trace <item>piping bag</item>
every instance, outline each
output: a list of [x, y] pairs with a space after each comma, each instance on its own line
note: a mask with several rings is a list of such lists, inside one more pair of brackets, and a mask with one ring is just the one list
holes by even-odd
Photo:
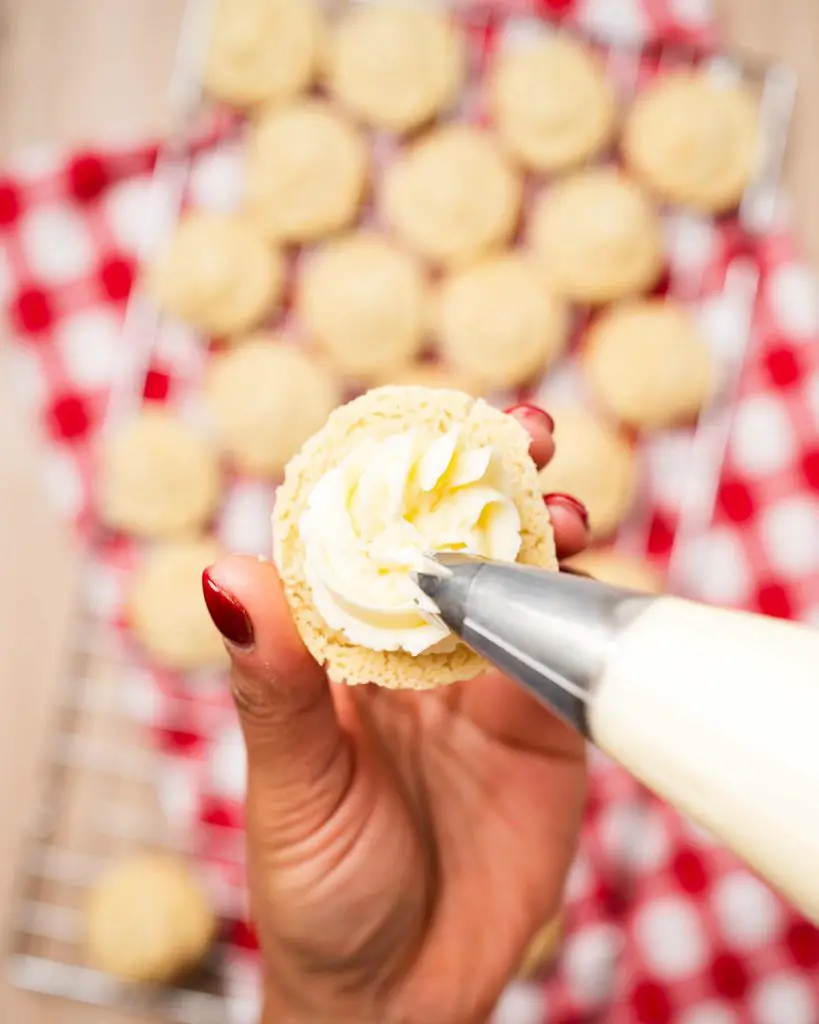
[[548, 707], [659, 796], [702, 825], [819, 926], [819, 630], [758, 615], [715, 608], [673, 596], [648, 595], [607, 585], [589, 578], [444, 552], [428, 555], [412, 577], [450, 631]]

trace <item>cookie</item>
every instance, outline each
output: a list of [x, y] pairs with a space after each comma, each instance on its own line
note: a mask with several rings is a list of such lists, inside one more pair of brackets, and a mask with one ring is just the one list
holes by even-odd
[[502, 388], [520, 384], [543, 370], [562, 350], [567, 336], [568, 318], [564, 302], [553, 297], [543, 285], [530, 261], [517, 253], [506, 253], [454, 272], [442, 282], [437, 295], [434, 320], [437, 339], [446, 362], [459, 371], [491, 387]]
[[149, 272], [148, 286], [158, 304], [166, 311], [209, 335], [230, 336], [253, 328], [278, 308], [284, 287], [285, 267], [282, 255], [250, 227], [247, 222], [235, 216], [212, 212], [191, 212], [180, 220], [167, 244], [160, 251]]
[[184, 862], [168, 855], [156, 854], [140, 854], [118, 863], [108, 870], [91, 890], [86, 909], [86, 952], [89, 965], [124, 982], [158, 984], [172, 981], [199, 964], [208, 952], [216, 934], [216, 918]]
[[536, 470], [528, 453], [530, 437], [519, 423], [482, 401], [454, 391], [389, 386], [375, 389], [334, 411], [327, 423], [289, 464], [277, 495], [273, 519], [273, 553], [298, 630], [308, 649], [336, 683], [375, 683], [386, 687], [425, 689], [473, 677], [486, 669], [486, 663], [428, 617], [429, 604], [407, 575], [426, 550], [460, 548], [490, 557], [556, 568], [554, 543], [548, 512], [539, 493]]
[[393, 369], [405, 365], [417, 355], [422, 345], [427, 325], [427, 286], [424, 272], [418, 260], [387, 238], [370, 231], [360, 231], [345, 235], [327, 243], [308, 258], [297, 288], [297, 309], [309, 334], [342, 373], [359, 380], [370, 381], [381, 379]]
[[340, 390], [329, 369], [310, 354], [272, 334], [258, 334], [248, 338], [239, 346], [215, 357], [208, 368], [205, 381], [205, 402], [214, 424], [218, 441], [234, 464], [246, 473], [267, 477], [278, 477], [290, 457], [321, 427], [342, 396]]
[[310, 242], [349, 226], [356, 217], [364, 195], [368, 173], [368, 151], [363, 137], [351, 122], [326, 102], [313, 98], [302, 100], [268, 114], [258, 120], [251, 131], [246, 162], [246, 204], [259, 231], [271, 240], [289, 243]]
[[675, 71], [658, 77], [638, 95], [624, 125], [622, 149], [625, 160], [632, 173], [663, 200], [690, 207], [702, 213], [722, 213], [737, 207], [757, 167], [760, 153], [760, 133], [757, 101], [745, 85], [716, 81], [701, 70]]
[[421, 126], [452, 104], [458, 94], [464, 78], [466, 65], [464, 41], [457, 26], [444, 12], [430, 9], [371, 4], [351, 5], [341, 16], [328, 48], [327, 83], [335, 98], [352, 113], [373, 128], [402, 134]]
[[542, 493], [564, 493], [574, 496], [584, 504], [589, 514], [590, 530], [593, 537], [600, 538], [613, 534], [630, 511], [636, 487], [636, 467], [633, 449], [628, 441], [580, 406], [566, 406], [555, 408], [550, 404], [549, 410], [555, 422], [554, 434], [556, 449], [553, 459], [539, 474]]
[[563, 935], [563, 913], [558, 913], [534, 936], [527, 949], [517, 972], [517, 979], [526, 980], [534, 977], [554, 958]]
[[148, 656], [158, 664], [177, 671], [190, 671], [227, 666], [227, 658], [223, 642], [208, 613], [202, 595], [201, 573], [221, 555], [220, 546], [212, 539], [190, 539], [166, 542], [155, 547], [136, 570], [131, 581], [128, 598], [128, 623]]
[[648, 593], [659, 594], [665, 590], [660, 573], [647, 560], [613, 550], [589, 549], [567, 560], [564, 564], [571, 568], [578, 569], [603, 582], [611, 585]]
[[379, 202], [383, 218], [407, 246], [434, 263], [446, 266], [457, 266], [473, 261], [503, 245], [513, 235], [519, 215], [522, 192], [521, 182], [493, 135], [477, 127], [463, 124], [451, 124], [431, 131], [410, 146], [385, 170]]
[[648, 431], [661, 429], [694, 420], [705, 405], [711, 392], [714, 374], [709, 349], [691, 317], [680, 305], [660, 299], [629, 301], [610, 308], [601, 314], [587, 334], [583, 348], [582, 361], [583, 372], [595, 401], [602, 409], [634, 429]]
[[554, 173], [565, 171], [590, 159], [606, 148], [612, 139], [616, 123], [616, 105], [614, 89], [596, 56], [582, 43], [566, 37], [545, 37], [523, 45], [502, 47], [498, 52], [489, 75], [489, 102], [497, 131], [509, 153], [525, 167], [535, 172]]
[[239, 108], [285, 102], [294, 98], [312, 83], [318, 67], [322, 36], [322, 21], [313, 0], [218, 0], [213, 16], [210, 40], [203, 72], [204, 88], [210, 96]]
[[380, 383], [398, 386], [409, 386], [460, 391], [475, 397], [481, 397], [483, 388], [480, 383], [447, 365], [427, 362], [416, 362], [390, 374]]
[[545, 279], [557, 294], [569, 300], [597, 305], [649, 291], [660, 277], [664, 262], [660, 219], [639, 186], [613, 168], [601, 167], [580, 171], [543, 193], [535, 202], [530, 221], [530, 238], [535, 256], [542, 267]]
[[208, 445], [188, 426], [163, 409], [147, 407], [111, 437], [104, 446], [99, 499], [99, 514], [106, 526], [143, 538], [171, 538], [200, 531], [212, 517], [220, 498], [221, 478], [217, 458]]

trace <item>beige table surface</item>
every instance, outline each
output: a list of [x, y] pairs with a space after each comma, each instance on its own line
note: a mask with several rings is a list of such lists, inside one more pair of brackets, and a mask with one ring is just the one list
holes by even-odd
[[[165, 113], [165, 95], [183, 0], [0, 0], [0, 159], [34, 142], [99, 140], [114, 134], [161, 131]], [[62, 658], [73, 573], [72, 546], [43, 499], [37, 477], [36, 444], [17, 412], [0, 372], [0, 689], [0, 914], [0, 928], [4, 932], [12, 885], [12, 867], [18, 853], [24, 815], [34, 795], [35, 768], [44, 738], [43, 724]], [[728, 40], [764, 54], [787, 57], [800, 73], [800, 99], [788, 173], [802, 243], [819, 269], [819, 64], [819, 1], [810, 0], [721, 0], [719, 7]], [[121, 1014], [37, 998], [16, 992], [0, 980], [0, 1021], [18, 1024], [118, 1024], [126, 1019]]]

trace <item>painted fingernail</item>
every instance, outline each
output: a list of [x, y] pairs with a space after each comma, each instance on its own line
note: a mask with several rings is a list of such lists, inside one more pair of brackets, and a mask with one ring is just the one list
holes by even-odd
[[215, 626], [226, 640], [236, 646], [246, 648], [252, 646], [254, 639], [254, 632], [250, 617], [242, 604], [211, 577], [209, 569], [205, 569], [202, 576], [202, 584], [205, 603]]
[[587, 509], [582, 503], [572, 496], [564, 493], [550, 493], [544, 495], [543, 500], [547, 505], [554, 504], [561, 506], [570, 510], [577, 514], [581, 519], [585, 527], [588, 528], [589, 522], [589, 517]]
[[554, 420], [546, 411], [536, 406], [528, 404], [519, 404], [506, 410], [507, 414], [516, 416], [518, 418], [531, 420], [541, 422], [547, 428], [550, 433], [554, 431]]

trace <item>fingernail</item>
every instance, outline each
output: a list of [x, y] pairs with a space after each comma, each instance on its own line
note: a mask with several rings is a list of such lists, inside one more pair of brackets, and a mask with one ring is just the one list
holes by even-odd
[[204, 599], [210, 615], [216, 627], [226, 640], [236, 646], [246, 648], [251, 646], [255, 638], [251, 620], [243, 605], [233, 596], [212, 579], [209, 568], [203, 571], [202, 580]]
[[589, 524], [589, 516], [585, 505], [572, 496], [564, 493], [551, 493], [544, 495], [543, 500], [547, 505], [552, 504], [560, 505], [573, 511], [580, 517], [585, 527], [588, 528]]
[[546, 426], [550, 433], [554, 431], [555, 424], [551, 415], [539, 407], [524, 403], [508, 408], [505, 413], [521, 418], [527, 418], [541, 422]]

